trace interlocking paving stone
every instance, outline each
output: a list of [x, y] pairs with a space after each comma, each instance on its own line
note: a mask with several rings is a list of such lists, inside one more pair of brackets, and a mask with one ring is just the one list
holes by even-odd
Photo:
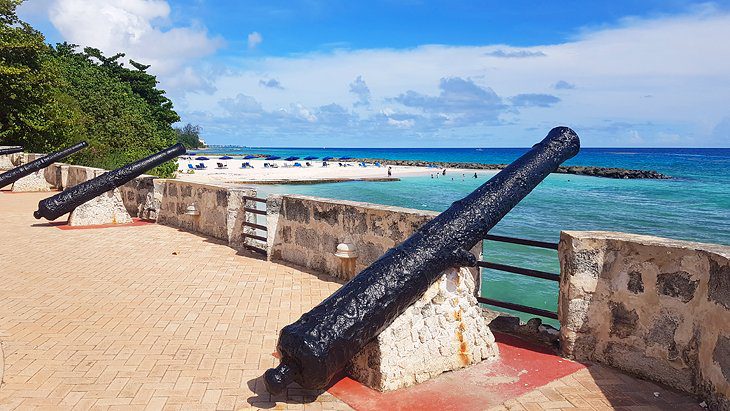
[[[0, 409], [53, 408], [143, 410], [276, 408], [281, 409], [344, 410], [350, 408], [331, 394], [291, 387], [286, 394], [272, 397], [265, 390], [260, 377], [265, 369], [278, 363], [273, 356], [278, 331], [336, 290], [341, 284], [331, 278], [280, 264], [270, 263], [236, 251], [215, 240], [156, 224], [86, 230], [62, 230], [31, 217], [36, 205], [48, 193], [8, 194], [0, 191], [0, 335], [4, 364], [0, 394]], [[583, 409], [693, 409], [697, 401], [600, 366], [591, 366], [494, 408], [504, 410]]]

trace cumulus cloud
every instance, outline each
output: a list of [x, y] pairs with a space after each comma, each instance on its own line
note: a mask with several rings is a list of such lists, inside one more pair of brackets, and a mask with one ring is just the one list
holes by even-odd
[[566, 81], [562, 80], [558, 80], [553, 86], [554, 89], [559, 90], [564, 90], [575, 89], [575, 85]]
[[513, 105], [517, 107], [549, 107], [560, 102], [560, 98], [552, 95], [546, 94], [526, 93], [528, 94], [519, 94], [515, 96], [510, 99]]
[[488, 52], [486, 52], [485, 55], [494, 57], [505, 58], [520, 58], [539, 57], [543, 57], [547, 55], [541, 51], [521, 50], [508, 50], [498, 49]]
[[429, 113], [436, 113], [464, 121], [471, 122], [497, 123], [499, 115], [507, 108], [501, 99], [490, 87], [482, 87], [476, 84], [470, 79], [465, 79], [457, 77], [451, 78], [441, 78], [439, 85], [440, 93], [436, 96], [427, 95], [411, 90], [392, 99], [408, 107], [417, 108]]
[[[188, 93], [189, 112], [210, 112], [215, 120], [204, 118], [206, 131], [216, 126], [218, 101], [234, 97], [243, 90], [255, 97], [267, 114], [283, 112], [275, 124], [268, 118], [247, 123], [247, 131], [261, 135], [264, 143], [271, 143], [271, 137], [283, 136], [288, 130], [320, 136], [326, 106], [353, 107], [353, 96], [360, 103], [360, 78], [368, 93], [368, 112], [347, 112], [347, 125], [336, 131], [338, 136], [364, 135], [375, 139], [384, 136], [406, 136], [418, 132], [421, 143], [468, 144], [469, 136], [493, 134], [492, 140], [479, 144], [528, 144], [535, 139], [535, 129], [546, 130], [558, 123], [575, 126], [586, 145], [658, 144], [660, 133], [681, 135], [680, 144], [702, 145], [713, 139], [713, 127], [726, 117], [730, 89], [718, 85], [730, 84], [730, 43], [718, 40], [730, 37], [730, 14], [717, 11], [711, 13], [701, 12], [651, 19], [624, 20], [617, 26], [586, 31], [566, 42], [514, 49], [504, 45], [466, 46], [429, 45], [406, 49], [343, 49], [281, 57], [260, 57], [247, 61], [245, 68], [233, 68], [214, 79], [216, 91], [212, 96]], [[262, 72], [288, 86], [284, 92], [271, 93], [259, 86]], [[291, 104], [304, 106], [317, 120], [309, 122], [294, 116]], [[618, 130], [603, 123], [605, 119], [637, 126]], [[225, 136], [233, 143], [240, 129], [241, 120], [238, 128], [232, 126]], [[572, 90], [555, 97], [553, 90]], [[652, 105], [642, 96], [653, 95]], [[233, 118], [225, 117], [221, 123], [234, 122]], [[394, 140], [383, 137], [386, 145]]]
[[278, 80], [274, 79], [264, 80], [263, 79], [259, 81], [259, 85], [264, 87], [266, 88], [270, 88], [283, 90], [284, 89], [280, 82]]
[[224, 44], [222, 38], [209, 36], [205, 28], [197, 25], [166, 28], [170, 21], [170, 7], [166, 0], [97, 0], [92, 4], [85, 0], [49, 0], [47, 10], [48, 18], [64, 39], [71, 43], [98, 48], [108, 55], [124, 52], [127, 57], [151, 66], [149, 71], [160, 76], [163, 83], [194, 90], [203, 90], [212, 91], [215, 87], [201, 77], [190, 63], [212, 54]]
[[247, 40], [248, 48], [252, 50], [256, 48], [257, 46], [263, 42], [263, 38], [261, 34], [257, 32], [253, 32], [249, 34], [248, 33]]
[[357, 96], [357, 100], [354, 104], [354, 106], [366, 106], [370, 104], [370, 90], [360, 74], [349, 86], [349, 92]]

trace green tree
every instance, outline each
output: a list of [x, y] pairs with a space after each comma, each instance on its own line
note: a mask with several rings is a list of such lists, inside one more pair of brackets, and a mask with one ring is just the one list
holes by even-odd
[[58, 67], [52, 59], [42, 34], [18, 18], [15, 11], [21, 0], [0, 0], [0, 141], [4, 144], [16, 144], [24, 146], [28, 151], [47, 151], [61, 146], [70, 138], [77, 137], [81, 131], [76, 124], [77, 113], [68, 106], [69, 101], [65, 96], [59, 95], [58, 90], [61, 80], [58, 74]]
[[[177, 136], [171, 125], [180, 120], [164, 90], [157, 89], [157, 78], [146, 72], [149, 66], [130, 60], [131, 69], [123, 66], [123, 52], [107, 58], [98, 49], [86, 48], [80, 53], [75, 45], [61, 43], [53, 47], [46, 44], [42, 34], [17, 17], [16, 10], [22, 0], [0, 0], [0, 143], [23, 145], [28, 151], [49, 152], [82, 140], [88, 140], [90, 147], [67, 159], [68, 162], [111, 169], [143, 157], [175, 143]], [[170, 162], [153, 170], [153, 174], [170, 177], [175, 169], [174, 163]]]
[[191, 149], [195, 149], [200, 147], [201, 145], [199, 137], [200, 133], [200, 126], [188, 123], [184, 126], [180, 128], [176, 126], [175, 130], [177, 137], [177, 142], [183, 144], [186, 148]]

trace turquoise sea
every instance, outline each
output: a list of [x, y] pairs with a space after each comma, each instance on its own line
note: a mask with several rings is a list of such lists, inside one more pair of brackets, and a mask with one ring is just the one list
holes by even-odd
[[[539, 240], [557, 242], [560, 230], [596, 230], [619, 231], [730, 245], [730, 149], [666, 148], [584, 148], [569, 164], [655, 170], [673, 177], [669, 180], [621, 180], [570, 175], [551, 175], [498, 224], [490, 233]], [[292, 193], [369, 202], [429, 210], [441, 211], [486, 181], [493, 172], [478, 172], [479, 178], [473, 179], [473, 172], [464, 176], [451, 174], [437, 179], [429, 176], [405, 177], [399, 182], [352, 182], [328, 184], [259, 186], [259, 194], [278, 193]], [[343, 156], [375, 158], [494, 163], [509, 163], [525, 152], [527, 148], [392, 149], [342, 148], [266, 148], [216, 147], [204, 151], [206, 155], [263, 153], [282, 156]], [[482, 296], [553, 310], [557, 307], [557, 283], [491, 270], [483, 270]], [[557, 252], [485, 241], [484, 251], [487, 260], [558, 273]]]

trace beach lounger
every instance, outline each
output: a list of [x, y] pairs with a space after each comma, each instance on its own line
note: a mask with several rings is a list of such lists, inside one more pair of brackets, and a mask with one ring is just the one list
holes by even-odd
[[374, 165], [377, 167], [381, 167], [381, 164], [379, 162], [375, 162]]
[[193, 165], [189, 163], [188, 166], [188, 168], [193, 170], [195, 169]]
[[301, 163], [297, 163], [299, 162], [295, 163], [294, 163], [293, 167], [302, 167]]
[[216, 163], [217, 165], [216, 169], [227, 169], [227, 165], [226, 165], [222, 163]]
[[204, 163], [200, 163], [199, 165], [195, 165], [195, 169], [199, 170], [203, 170], [207, 169], [207, 168]]

